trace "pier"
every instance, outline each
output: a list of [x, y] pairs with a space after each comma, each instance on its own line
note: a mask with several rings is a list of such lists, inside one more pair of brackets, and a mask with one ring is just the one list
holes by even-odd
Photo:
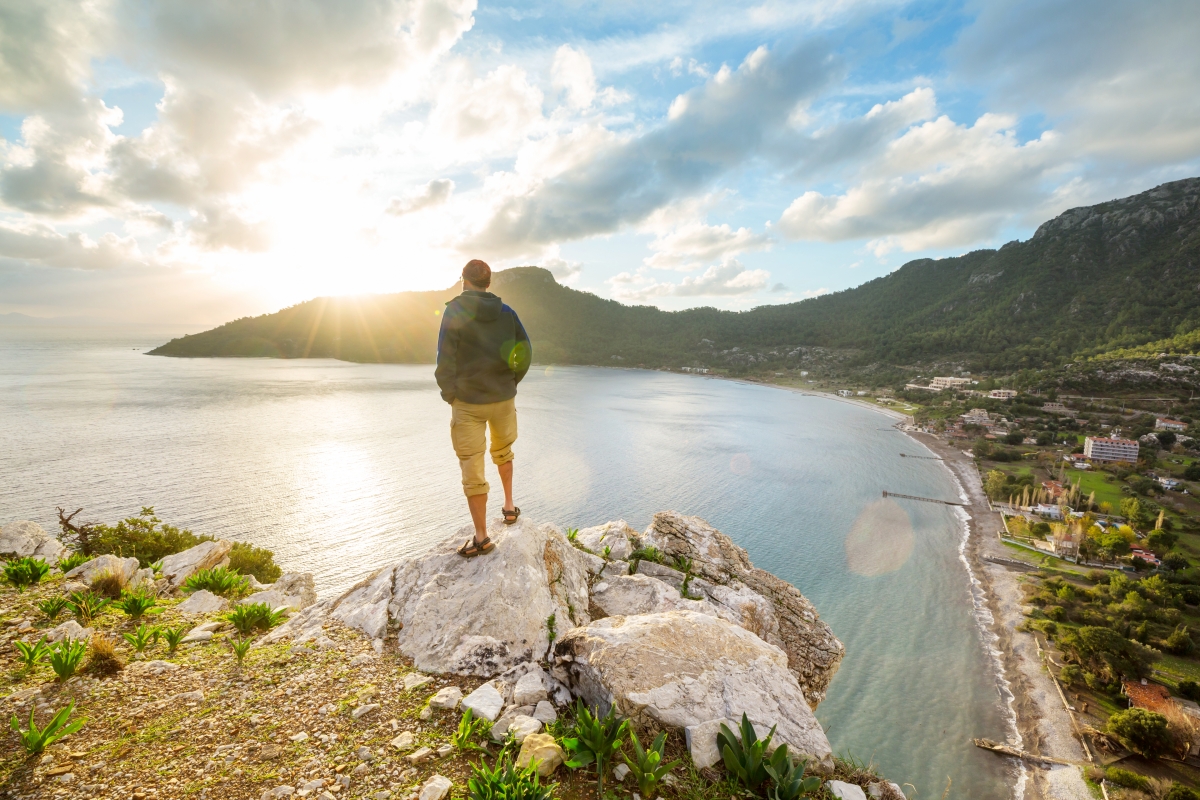
[[947, 501], [938, 499], [915, 496], [891, 492], [887, 490], [883, 490], [882, 495], [885, 499], [890, 497], [913, 500], [938, 504], [943, 504], [948, 506], [967, 507], [965, 503]]

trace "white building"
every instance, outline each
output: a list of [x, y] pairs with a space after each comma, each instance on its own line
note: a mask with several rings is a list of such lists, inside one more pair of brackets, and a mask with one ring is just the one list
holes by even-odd
[[1043, 404], [1042, 409], [1044, 412], [1063, 415], [1074, 416], [1076, 412], [1068, 408], [1064, 404], [1057, 402], [1048, 402]]
[[1017, 394], [1016, 390], [1006, 389], [994, 389], [989, 392], [988, 397], [992, 399], [1005, 400], [1005, 401], [1013, 399]]
[[991, 421], [990, 415], [985, 409], [975, 408], [960, 416], [965, 424], [988, 425]]
[[1155, 424], [1156, 430], [1163, 430], [1179, 432], [1186, 430], [1187, 424], [1177, 420], [1165, 418], [1157, 418]]
[[935, 391], [941, 391], [971, 384], [972, 382], [970, 378], [945, 377], [934, 377], [931, 382], [929, 388]]
[[1084, 455], [1088, 460], [1107, 462], [1126, 462], [1133, 463], [1137, 461], [1139, 450], [1139, 445], [1136, 441], [1124, 439], [1095, 437], [1085, 437]]
[[841, 390], [837, 390], [837, 395], [843, 397], [850, 397], [854, 394], [851, 390], [843, 389]]
[[1059, 506], [1050, 504], [1037, 504], [1032, 509], [1033, 513], [1056, 520], [1062, 520], [1062, 512]]

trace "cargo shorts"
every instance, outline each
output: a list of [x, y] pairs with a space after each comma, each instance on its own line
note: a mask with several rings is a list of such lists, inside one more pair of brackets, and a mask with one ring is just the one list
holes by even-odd
[[456, 399], [452, 405], [451, 432], [452, 445], [460, 462], [464, 494], [468, 497], [488, 493], [490, 488], [485, 476], [484, 452], [488, 449], [484, 429], [490, 428], [490, 451], [493, 462], [499, 466], [515, 459], [511, 446], [517, 437], [517, 418], [515, 406], [515, 397], [501, 402], [485, 404], [469, 404]]

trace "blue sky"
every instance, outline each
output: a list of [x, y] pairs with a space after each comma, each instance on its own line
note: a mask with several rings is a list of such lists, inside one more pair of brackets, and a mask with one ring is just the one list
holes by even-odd
[[0, 311], [204, 325], [271, 310], [318, 295], [444, 288], [471, 256], [502, 267], [538, 263], [572, 286], [626, 302], [739, 309], [801, 299], [858, 285], [918, 258], [947, 256], [1030, 236], [1038, 224], [1068, 208], [1122, 196], [1200, 172], [1200, 20], [1190, 2], [905, 2], [834, 0], [776, 3], [581, 2], [477, 4], [471, 0], [295, 0], [289, 3], [67, 2], [45, 1], [0, 8]]

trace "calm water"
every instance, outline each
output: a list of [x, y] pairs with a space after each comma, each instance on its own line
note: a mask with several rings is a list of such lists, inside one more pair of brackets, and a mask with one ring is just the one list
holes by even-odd
[[[915, 785], [919, 798], [939, 797], [951, 777], [951, 798], [1009, 798], [1012, 779], [1002, 761], [969, 745], [970, 736], [1005, 739], [1006, 722], [991, 664], [973, 614], [968, 577], [959, 556], [961, 525], [949, 509], [929, 504], [880, 502], [881, 490], [951, 498], [958, 489], [937, 462], [899, 458], [921, 447], [890, 428], [887, 417], [851, 405], [776, 389], [663, 373], [585, 368], [535, 368], [520, 388], [516, 500], [529, 518], [578, 528], [621, 517], [640, 530], [657, 510], [671, 509], [704, 517], [748, 550], [755, 563], [794, 583], [810, 598], [846, 645], [847, 655], [818, 714], [838, 753], [877, 763], [890, 778]], [[421, 552], [468, 521], [448, 432], [448, 416], [427, 366], [357, 365], [332, 361], [190, 360], [149, 357], [139, 352], [170, 338], [161, 332], [0, 329], [0, 521], [30, 518], [53, 530], [55, 506], [84, 507], [86, 519], [112, 521], [151, 504], [164, 520], [193, 530], [271, 547], [282, 566], [314, 572], [325, 595], [401, 556]]]

